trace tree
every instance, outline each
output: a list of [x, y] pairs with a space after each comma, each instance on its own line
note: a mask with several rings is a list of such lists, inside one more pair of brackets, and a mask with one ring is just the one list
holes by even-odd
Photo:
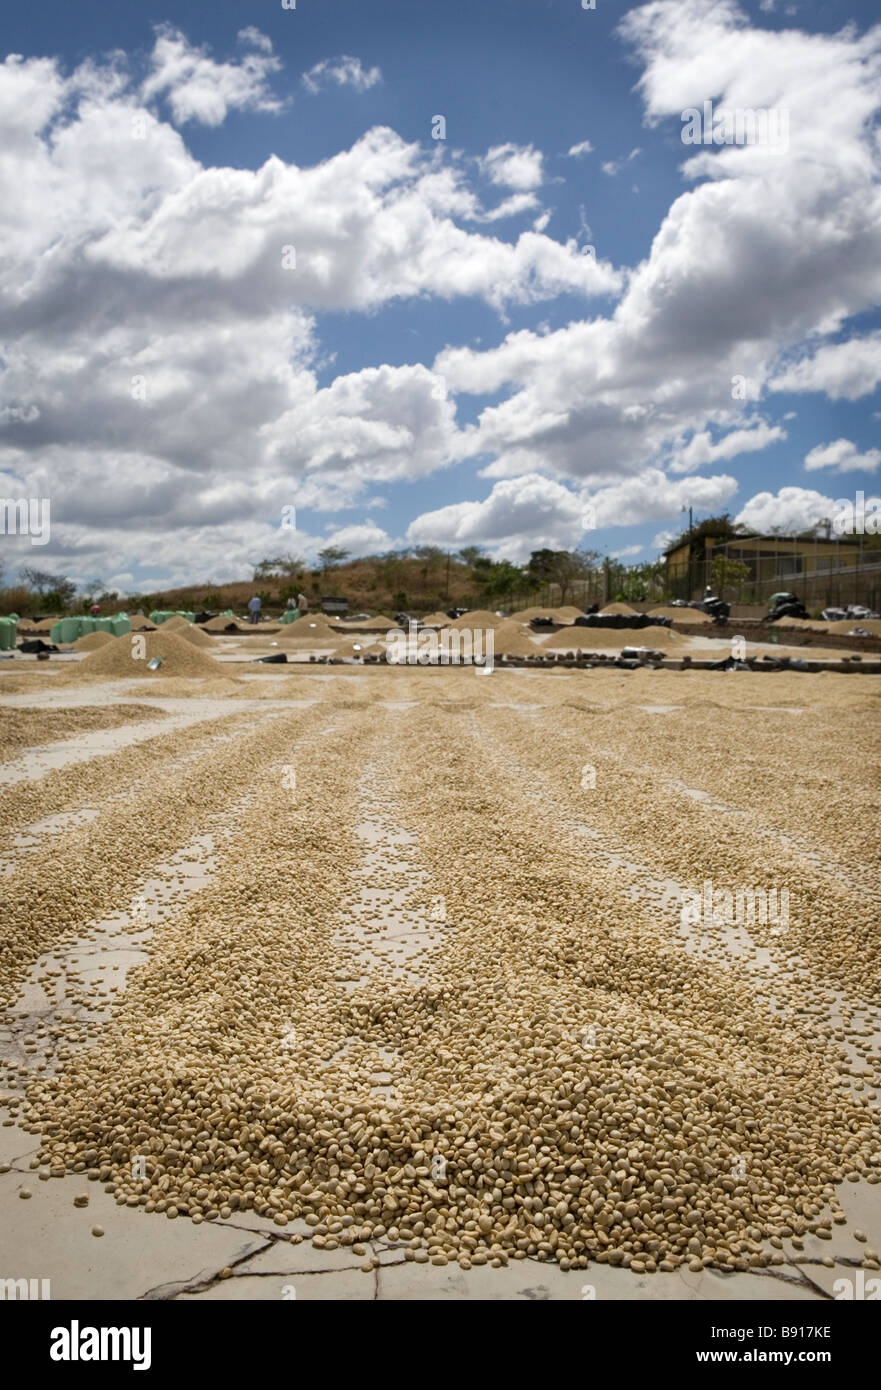
[[66, 577], [53, 574], [26, 565], [19, 572], [21, 577], [30, 588], [34, 590], [43, 602], [50, 597], [58, 600], [57, 606], [66, 607], [72, 602], [76, 594], [76, 584]]
[[656, 602], [661, 601], [667, 597], [666, 582], [666, 567], [662, 558], [651, 562], [647, 562], [638, 567], [640, 577], [645, 585], [647, 599]]
[[523, 569], [506, 560], [495, 562], [488, 561], [477, 572], [478, 580], [482, 593], [488, 597], [501, 597], [520, 592], [528, 587], [528, 581]]
[[413, 553], [415, 558], [423, 563], [431, 565], [441, 563], [445, 558], [445, 553], [442, 548], [434, 545], [422, 545], [414, 549]]
[[428, 584], [429, 574], [432, 568], [441, 565], [445, 558], [445, 553], [441, 548], [431, 545], [422, 545], [414, 549], [414, 558], [421, 563], [420, 577], [423, 585]]
[[305, 567], [305, 561], [299, 557], [288, 554], [271, 557], [267, 557], [260, 561], [254, 568], [254, 580], [283, 577], [290, 578], [299, 575]]
[[318, 553], [318, 557], [322, 562], [322, 568], [325, 573], [344, 561], [349, 557], [350, 553], [348, 550], [337, 546], [328, 546]]
[[719, 597], [724, 598], [726, 588], [736, 589], [736, 599], [741, 600], [743, 587], [751, 578], [751, 569], [747, 563], [731, 559], [722, 554], [714, 555], [711, 566], [711, 573], [713, 585]]
[[479, 558], [482, 556], [482, 548], [478, 546], [470, 546], [462, 548], [458, 552], [458, 556], [464, 563], [470, 567], [474, 567]]
[[54, 585], [55, 575], [30, 566], [23, 566], [19, 572], [20, 578], [31, 588], [39, 594]]
[[390, 591], [405, 582], [406, 574], [404, 561], [405, 553], [392, 550], [383, 554], [377, 558], [380, 579], [384, 587]]
[[542, 583], [551, 583], [551, 575], [558, 552], [546, 548], [537, 551], [531, 552], [527, 567], [528, 572], [537, 580]]
[[634, 602], [658, 601], [665, 595], [665, 566], [663, 561], [626, 566], [613, 559], [608, 560], [609, 592], [617, 601]]
[[555, 585], [560, 588], [560, 603], [565, 604], [567, 596], [576, 580], [587, 578], [597, 567], [599, 556], [595, 551], [554, 551], [546, 548], [531, 553], [527, 568], [527, 572], [530, 578], [542, 584]]
[[718, 516], [707, 518], [682, 532], [666, 549], [671, 550], [687, 542], [692, 542], [695, 549], [703, 553], [706, 539], [731, 539], [758, 534], [741, 523], [733, 523], [729, 513], [723, 513]]

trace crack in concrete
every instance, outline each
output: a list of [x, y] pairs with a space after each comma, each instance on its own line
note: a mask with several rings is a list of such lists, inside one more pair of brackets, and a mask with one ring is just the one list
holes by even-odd
[[833, 1296], [825, 1289], [808, 1275], [800, 1270], [801, 1277], [798, 1282], [802, 1287], [806, 1287], [814, 1291], [823, 1299], [827, 1301], [834, 1301]]
[[3, 1161], [10, 1164], [10, 1170], [27, 1172], [31, 1169], [22, 1169], [17, 1166], [36, 1156], [38, 1149], [34, 1148], [13, 1159], [7, 1159]]
[[[232, 1282], [237, 1279], [279, 1277], [291, 1279], [351, 1272], [360, 1268], [357, 1262], [343, 1267], [312, 1269], [267, 1271], [244, 1269], [248, 1262], [277, 1244], [287, 1242], [289, 1238], [285, 1235], [276, 1235], [260, 1231], [255, 1228], [226, 1226], [229, 1230], [240, 1230], [264, 1237], [264, 1242], [258, 1249], [252, 1250], [223, 1266], [213, 1274], [196, 1276], [185, 1282], [160, 1284], [139, 1295], [136, 1301], [171, 1301], [181, 1294], [206, 1292], [220, 1282]], [[374, 1300], [380, 1297], [379, 1278], [379, 1264], [374, 1269]], [[226, 1268], [233, 1270], [233, 1274], [225, 1280], [221, 1280], [221, 1271]], [[404, 1264], [405, 1260], [389, 1262], [389, 1267]]]
[[155, 1286], [139, 1296], [135, 1301], [169, 1301], [182, 1293], [196, 1293], [205, 1291], [221, 1281], [222, 1270], [226, 1268], [233, 1269], [271, 1248], [274, 1242], [268, 1239], [263, 1246], [256, 1250], [250, 1250], [229, 1264], [222, 1266], [216, 1273], [205, 1276], [195, 1276], [185, 1283], [166, 1283]]
[[253, 1228], [241, 1225], [230, 1219], [225, 1220], [221, 1219], [214, 1224], [219, 1228], [244, 1231], [264, 1238], [273, 1243], [290, 1243], [290, 1235], [285, 1233], [277, 1233], [257, 1228]]
[[352, 1272], [358, 1269], [359, 1265], [356, 1264], [340, 1268], [311, 1269], [275, 1271], [258, 1271], [244, 1270], [240, 1273], [233, 1275], [231, 1280], [225, 1282], [232, 1282], [236, 1279], [247, 1278], [282, 1277], [292, 1280], [298, 1278]]

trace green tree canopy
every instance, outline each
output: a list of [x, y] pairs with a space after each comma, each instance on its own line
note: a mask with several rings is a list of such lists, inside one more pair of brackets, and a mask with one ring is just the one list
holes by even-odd
[[318, 553], [318, 557], [322, 562], [322, 567], [325, 572], [332, 569], [347, 559], [351, 553], [348, 550], [337, 546], [327, 546]]
[[289, 554], [272, 557], [267, 557], [260, 561], [254, 568], [253, 578], [256, 580], [270, 578], [289, 578], [300, 573], [304, 570], [306, 562], [299, 557]]

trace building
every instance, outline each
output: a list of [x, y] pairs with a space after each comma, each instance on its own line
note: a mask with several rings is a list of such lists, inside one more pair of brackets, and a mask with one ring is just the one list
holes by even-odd
[[[881, 595], [881, 538], [874, 536], [837, 536], [828, 528], [788, 535], [693, 535], [680, 538], [664, 552], [668, 590], [672, 598], [700, 599], [707, 585], [725, 590], [724, 598], [741, 603], [764, 603], [776, 590], [793, 590], [810, 608], [859, 602], [875, 608]], [[727, 561], [731, 570], [726, 577]]]

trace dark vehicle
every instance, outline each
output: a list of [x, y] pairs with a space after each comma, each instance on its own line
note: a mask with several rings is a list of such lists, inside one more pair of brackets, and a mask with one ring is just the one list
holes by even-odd
[[342, 597], [327, 597], [321, 599], [321, 609], [325, 614], [333, 616], [344, 617], [347, 615], [349, 606], [348, 600]]
[[770, 611], [766, 621], [773, 622], [786, 617], [792, 617], [804, 619], [808, 617], [807, 611], [797, 596], [787, 591], [772, 594], [770, 601]]
[[[712, 593], [711, 589], [707, 587], [703, 600], [697, 601], [689, 601], [678, 599], [672, 600], [670, 606], [686, 609], [693, 609], [704, 612], [711, 616], [716, 623], [725, 623], [730, 615], [730, 605]], [[654, 622], [663, 622], [663, 620], [655, 618]], [[683, 621], [687, 621], [687, 617], [683, 616]]]
[[730, 615], [730, 605], [716, 596], [711, 595], [705, 598], [702, 603], [694, 605], [712, 617], [715, 623], [726, 623]]

